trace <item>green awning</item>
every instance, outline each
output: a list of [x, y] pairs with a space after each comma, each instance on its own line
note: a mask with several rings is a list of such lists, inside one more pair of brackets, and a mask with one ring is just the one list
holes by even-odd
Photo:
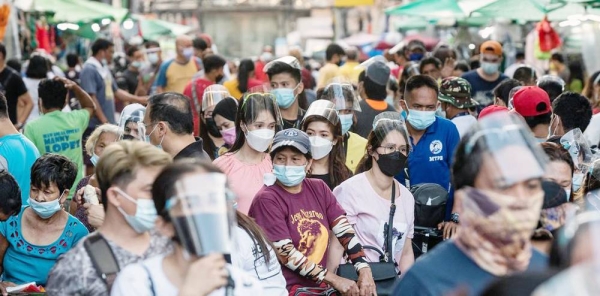
[[128, 10], [123, 8], [116, 8], [107, 4], [85, 0], [33, 0], [28, 7], [18, 7], [26, 11], [35, 12], [41, 12], [53, 14], [53, 16], [50, 21], [53, 23], [72, 23], [80, 25], [100, 21], [103, 19], [109, 19], [113, 21], [120, 22], [125, 18], [128, 13]]
[[598, 14], [598, 10], [592, 9], [587, 9], [580, 3], [566, 2], [558, 1], [550, 2], [542, 0], [500, 0], [475, 10], [470, 16], [478, 16], [496, 18], [503, 18], [524, 21], [540, 21], [547, 15], [549, 20], [554, 21], [566, 20], [569, 16], [587, 14]]
[[169, 36], [174, 37], [185, 34], [189, 33], [192, 29], [191, 27], [170, 22], [158, 19], [150, 19], [139, 16], [136, 16], [131, 19], [137, 20], [139, 24], [140, 28], [140, 32], [143, 38], [149, 40], [156, 40], [162, 36]]
[[429, 19], [452, 18], [460, 19], [466, 16], [465, 12], [459, 7], [457, 0], [419, 0], [402, 5], [386, 9], [384, 13], [391, 15], [401, 15], [425, 17]]

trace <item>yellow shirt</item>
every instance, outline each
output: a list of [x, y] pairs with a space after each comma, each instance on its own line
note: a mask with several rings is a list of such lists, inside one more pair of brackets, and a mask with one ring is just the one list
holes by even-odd
[[161, 65], [156, 81], [156, 85], [163, 88], [165, 92], [174, 92], [183, 93], [185, 88], [191, 81], [195, 74], [200, 70], [200, 60], [190, 59], [187, 64], [180, 64], [172, 60], [166, 62]]
[[364, 138], [352, 132], [348, 132], [348, 136], [349, 136], [347, 144], [346, 155], [346, 166], [354, 173], [358, 165], [362, 159], [365, 155], [367, 143], [368, 141]]
[[223, 85], [229, 91], [230, 95], [239, 100], [242, 98], [243, 94], [238, 90], [239, 83], [237, 79], [238, 78], [234, 79], [224, 82]]
[[363, 70], [362, 68], [358, 67], [360, 63], [353, 61], [347, 61], [344, 65], [339, 68], [339, 74], [347, 79], [352, 83], [354, 84], [358, 84], [358, 79], [360, 74]]
[[324, 88], [332, 79], [340, 75], [339, 72], [339, 68], [337, 65], [330, 63], [326, 63], [319, 71], [319, 75], [318, 79], [317, 88], [318, 89]]

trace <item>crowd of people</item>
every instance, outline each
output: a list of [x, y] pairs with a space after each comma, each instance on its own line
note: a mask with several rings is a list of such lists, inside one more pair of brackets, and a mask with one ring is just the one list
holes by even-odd
[[357, 48], [345, 48], [332, 42], [326, 49], [324, 65], [316, 70], [297, 47], [284, 56], [274, 57], [269, 47], [256, 60], [243, 59], [236, 64], [215, 53], [210, 35], [180, 36], [175, 41], [176, 57], [165, 60], [158, 42], [126, 47], [127, 66], [119, 70], [113, 65], [114, 43], [101, 38], [92, 43], [89, 58], [82, 64], [74, 53], [65, 57], [69, 67], [62, 72], [46, 54], [34, 54], [19, 70], [7, 66], [6, 48], [0, 44], [0, 258], [0, 290], [4, 296], [17, 285], [33, 283], [51, 295], [359, 295], [594, 295], [600, 288], [597, 238], [600, 219], [600, 114], [600, 70], [584, 81], [559, 53], [552, 56], [550, 69], [541, 70], [525, 64], [521, 56], [502, 73], [503, 47], [497, 41], [485, 41], [479, 46], [478, 60], [460, 61], [452, 48], [441, 44], [431, 52], [417, 39], [393, 51], [362, 61]]

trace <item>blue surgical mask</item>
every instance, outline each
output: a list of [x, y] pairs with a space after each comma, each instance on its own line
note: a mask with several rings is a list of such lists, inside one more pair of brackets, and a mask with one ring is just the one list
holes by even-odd
[[157, 216], [157, 213], [153, 199], [140, 199], [136, 200], [120, 189], [116, 188], [120, 195], [121, 195], [131, 202], [136, 204], [136, 210], [135, 215], [128, 215], [120, 206], [118, 209], [124, 217], [127, 222], [136, 232], [141, 234], [150, 230], [154, 227]]
[[584, 176], [584, 174], [582, 173], [575, 173], [573, 174], [572, 187], [574, 192], [576, 192], [580, 189], [583, 182]]
[[344, 135], [348, 133], [353, 124], [353, 114], [342, 114], [344, 115], [339, 115], [339, 117], [342, 127], [342, 134]]
[[290, 107], [294, 102], [296, 98], [294, 92], [298, 86], [294, 87], [296, 88], [280, 88], [272, 89], [271, 92], [276, 98], [277, 103], [280, 108], [286, 109]]
[[44, 219], [48, 219], [56, 213], [61, 210], [60, 200], [64, 194], [61, 194], [58, 199], [52, 201], [46, 202], [38, 202], [34, 199], [30, 197], [28, 200], [28, 202], [31, 208], [40, 218]]
[[436, 119], [435, 115], [437, 111], [422, 111], [411, 109], [409, 109], [410, 112], [408, 113], [407, 120], [414, 129], [419, 130], [425, 130], [434, 123]]
[[94, 153], [93, 154], [90, 159], [90, 160], [94, 166], [96, 166], [98, 161], [100, 157]]
[[273, 172], [276, 177], [284, 186], [288, 187], [292, 187], [297, 185], [301, 183], [305, 179], [306, 175], [306, 166], [295, 166], [273, 165], [274, 170]]
[[424, 54], [420, 53], [413, 53], [409, 55], [409, 60], [412, 61], [419, 61], [423, 58]]
[[499, 64], [495, 63], [483, 62], [481, 62], [481, 67], [484, 73], [485, 73], [488, 75], [492, 75], [497, 73], [499, 68]]

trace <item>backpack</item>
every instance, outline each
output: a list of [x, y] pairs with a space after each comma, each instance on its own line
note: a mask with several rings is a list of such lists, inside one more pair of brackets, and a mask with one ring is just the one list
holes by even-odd
[[416, 226], [430, 228], [437, 228], [438, 224], [444, 221], [446, 209], [446, 205], [449, 195], [446, 189], [439, 185], [434, 183], [422, 183], [412, 186], [410, 189], [415, 201], [414, 225]]

